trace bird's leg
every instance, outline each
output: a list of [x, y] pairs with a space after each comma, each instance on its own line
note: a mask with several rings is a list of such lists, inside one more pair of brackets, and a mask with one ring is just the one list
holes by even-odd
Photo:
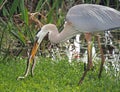
[[86, 33], [85, 36], [86, 42], [87, 40], [88, 48], [87, 46], [88, 50], [87, 48], [88, 52], [88, 62], [87, 67], [82, 76], [78, 84], [80, 85], [84, 79], [84, 78], [89, 70], [92, 66], [92, 57], [91, 44], [91, 34], [90, 33]]
[[85, 34], [85, 38], [86, 40], [88, 45], [87, 49], [88, 55], [88, 62], [89, 68], [90, 70], [93, 66], [92, 61], [92, 45], [91, 38], [92, 40], [91, 33], [87, 33]]
[[103, 67], [105, 60], [105, 59], [102, 47], [101, 48], [100, 37], [101, 36], [97, 35], [98, 45], [100, 49], [101, 56], [102, 62], [101, 60], [100, 70], [98, 76], [99, 79], [101, 76], [101, 72], [102, 74]]

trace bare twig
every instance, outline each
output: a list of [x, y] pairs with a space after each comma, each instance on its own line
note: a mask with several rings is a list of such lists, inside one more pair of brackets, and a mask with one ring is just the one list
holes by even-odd
[[[34, 23], [35, 23], [35, 28], [39, 29], [39, 27], [40, 29], [43, 25], [36, 16], [40, 16], [39, 15], [44, 19], [46, 19], [46, 17], [42, 14], [38, 12], [32, 13], [29, 12], [28, 14], [29, 16], [29, 24]], [[24, 23], [24, 22], [19, 19], [21, 15], [22, 14], [16, 14], [18, 15], [14, 15], [14, 19], [17, 25], [18, 23], [19, 25], [18, 21], [22, 21], [20, 22], [22, 26]]]

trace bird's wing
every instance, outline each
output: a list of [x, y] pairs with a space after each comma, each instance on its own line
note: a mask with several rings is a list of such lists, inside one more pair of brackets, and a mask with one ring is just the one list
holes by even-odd
[[76, 29], [81, 31], [81, 32], [85, 31], [87, 32], [102, 31], [111, 29], [118, 28], [120, 27], [120, 12], [116, 10], [105, 6], [90, 4], [80, 4], [82, 5], [77, 5], [71, 8], [68, 12], [66, 18], [67, 21], [71, 22]]

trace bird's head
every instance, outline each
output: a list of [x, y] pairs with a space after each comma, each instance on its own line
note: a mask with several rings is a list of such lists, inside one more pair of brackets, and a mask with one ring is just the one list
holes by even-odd
[[37, 52], [39, 46], [43, 39], [46, 35], [46, 34], [51, 32], [53, 30], [57, 30], [57, 27], [53, 24], [46, 24], [46, 26], [45, 24], [37, 34], [35, 38], [35, 41], [30, 54], [29, 55], [29, 60], [32, 61], [34, 59], [35, 55]]

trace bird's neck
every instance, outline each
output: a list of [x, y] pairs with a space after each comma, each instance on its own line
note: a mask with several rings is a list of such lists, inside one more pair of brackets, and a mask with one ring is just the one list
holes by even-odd
[[53, 43], [58, 43], [63, 42], [69, 39], [79, 33], [79, 31], [76, 31], [74, 28], [74, 27], [67, 25], [66, 24], [64, 28], [59, 34], [58, 30], [55, 30], [49, 33], [49, 40]]

